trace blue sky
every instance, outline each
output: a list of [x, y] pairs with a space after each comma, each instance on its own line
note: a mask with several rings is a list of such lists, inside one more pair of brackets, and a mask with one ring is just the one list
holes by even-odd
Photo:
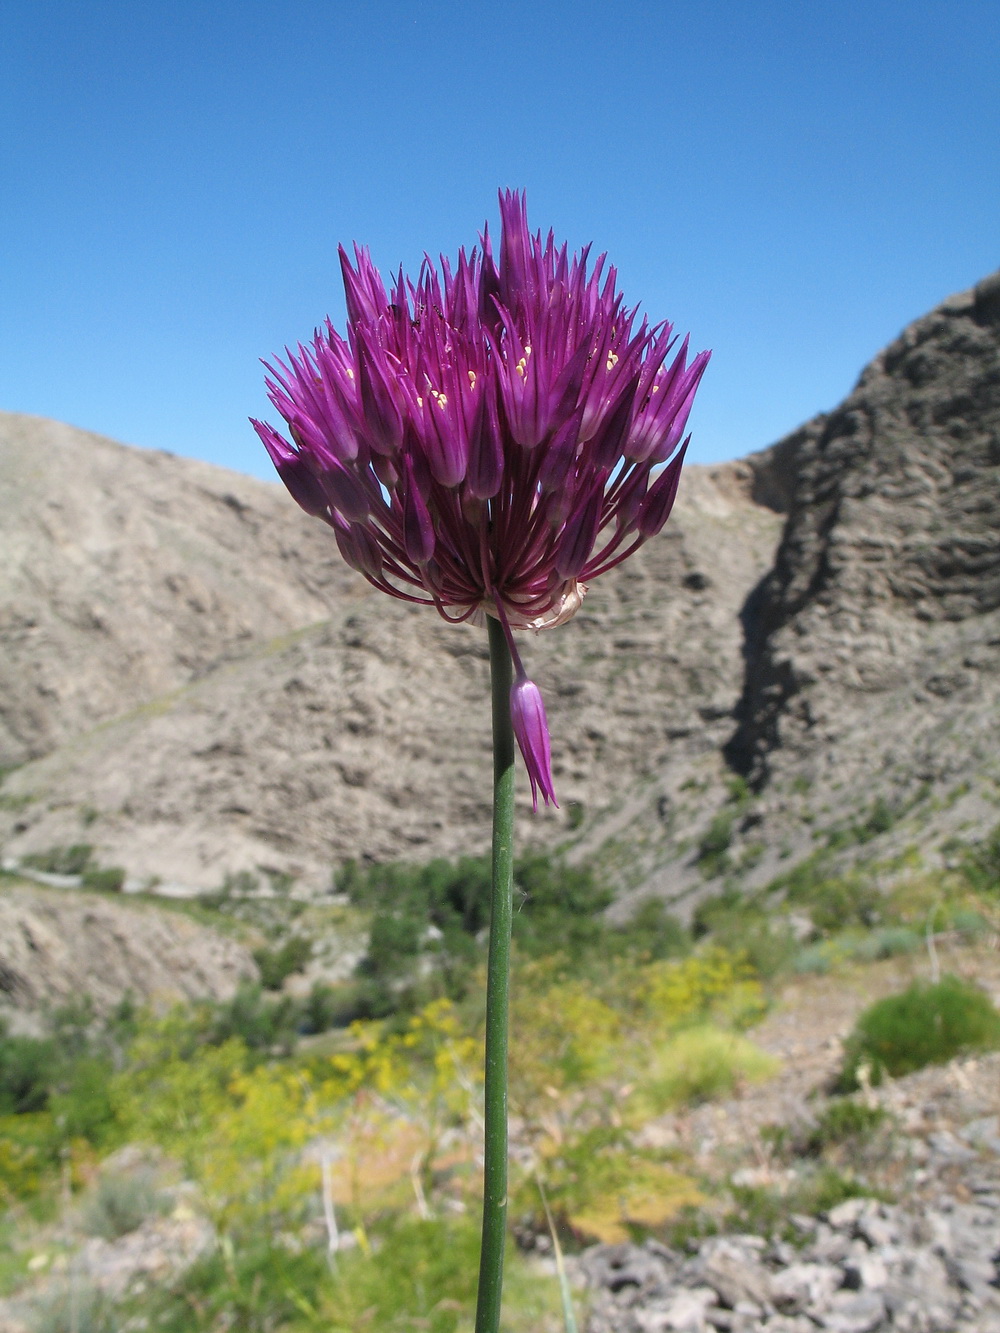
[[6, 0], [0, 34], [0, 407], [55, 417], [131, 443], [164, 448], [267, 476], [270, 467], [245, 418], [267, 412], [258, 359], [308, 335], [325, 315], [344, 321], [335, 245], [360, 239], [384, 271], [472, 242], [485, 219], [495, 220], [497, 186], [526, 187], [532, 224], [611, 255], [628, 301], [691, 332], [694, 347], [715, 349], [692, 419], [694, 460], [730, 458], [765, 445], [848, 392], [862, 365], [908, 321], [1000, 265], [1000, 31], [995, 0], [876, 0], [818, 5], [730, 0], [646, 4], [376, 0], [223, 1]]

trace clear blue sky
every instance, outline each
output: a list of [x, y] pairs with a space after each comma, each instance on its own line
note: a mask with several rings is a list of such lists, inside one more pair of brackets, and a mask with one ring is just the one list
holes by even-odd
[[139, 445], [161, 447], [268, 476], [269, 465], [245, 418], [267, 411], [258, 359], [306, 336], [327, 313], [343, 324], [336, 243], [365, 241], [383, 272], [473, 242], [502, 185], [527, 188], [530, 221], [577, 246], [591, 240], [617, 264], [626, 297], [715, 350], [693, 419], [695, 460], [711, 462], [763, 446], [846, 394], [863, 364], [908, 321], [1000, 265], [1000, 27], [996, 0], [874, 0], [813, 5], [797, 0], [672, 2], [366, 0], [221, 0], [5, 0], [0, 33], [0, 407], [51, 416]]

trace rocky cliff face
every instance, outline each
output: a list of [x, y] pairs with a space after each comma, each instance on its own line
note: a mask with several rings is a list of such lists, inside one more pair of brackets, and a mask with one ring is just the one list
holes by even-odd
[[854, 733], [879, 734], [885, 750], [897, 749], [931, 777], [963, 762], [963, 744], [943, 743], [941, 720], [950, 718], [968, 742], [979, 723], [964, 717], [968, 710], [988, 723], [1000, 673], [1000, 297], [1000, 273], [913, 323], [865, 369], [853, 393], [832, 413], [810, 423], [776, 448], [794, 460], [796, 481], [787, 524], [774, 566], [749, 600], [743, 616], [747, 631], [747, 673], [739, 729], [727, 753], [758, 787], [794, 767], [819, 777], [832, 750]]

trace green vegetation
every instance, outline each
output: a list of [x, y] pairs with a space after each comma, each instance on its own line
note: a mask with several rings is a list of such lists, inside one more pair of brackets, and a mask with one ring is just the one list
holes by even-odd
[[117, 893], [123, 891], [126, 875], [126, 871], [121, 867], [98, 867], [92, 865], [83, 871], [81, 878], [82, 887], [92, 891]]
[[880, 1106], [872, 1106], [846, 1097], [830, 1102], [821, 1114], [807, 1137], [804, 1147], [806, 1153], [818, 1157], [831, 1148], [847, 1145], [855, 1147], [870, 1140], [885, 1127], [889, 1119], [888, 1113]]
[[94, 861], [92, 845], [83, 843], [67, 846], [56, 846], [44, 852], [29, 854], [22, 859], [24, 866], [47, 873], [81, 877], [82, 888], [102, 892], [121, 892], [127, 875], [122, 867], [101, 867]]
[[[412, 1326], [452, 1333], [470, 1327], [476, 1264], [484, 944], [488, 927], [488, 867], [479, 857], [423, 866], [342, 867], [336, 881], [349, 900], [304, 905], [253, 874], [235, 878], [195, 909], [201, 919], [229, 922], [255, 944], [263, 985], [243, 986], [224, 1004], [191, 1004], [157, 1014], [126, 1005], [105, 1020], [85, 1006], [52, 1014], [44, 1037], [0, 1035], [0, 1192], [16, 1234], [32, 1235], [31, 1212], [111, 1239], [181, 1203], [210, 1219], [220, 1244], [180, 1278], [113, 1307], [81, 1285], [75, 1314], [57, 1286], [36, 1321], [52, 1330], [127, 1327], [138, 1316], [167, 1333], [203, 1333], [223, 1327], [284, 1333]], [[510, 1186], [511, 1216], [525, 1238], [547, 1230], [537, 1181], [543, 1182], [558, 1235], [567, 1246], [653, 1236], [675, 1243], [722, 1225], [795, 1237], [794, 1217], [867, 1193], [895, 1130], [883, 1112], [849, 1096], [828, 1103], [811, 1126], [765, 1133], [754, 1152], [789, 1166], [772, 1189], [704, 1177], [678, 1147], [654, 1148], [646, 1131], [652, 1116], [732, 1094], [775, 1073], [776, 1063], [745, 1032], [768, 1008], [767, 983], [813, 960], [816, 968], [860, 964], [924, 949], [926, 926], [970, 942], [996, 918], [995, 836], [955, 850], [949, 872], [906, 871], [903, 887], [887, 891], [875, 863], [842, 874], [826, 847], [751, 899], [730, 890], [700, 907], [689, 933], [654, 899], [640, 904], [629, 922], [608, 921], [609, 891], [592, 869], [537, 855], [517, 865], [510, 1097], [517, 1147]], [[936, 987], [914, 986], [863, 1014], [848, 1048], [842, 1087], [938, 1059], [1000, 1043], [1000, 1017], [976, 988], [948, 977]], [[533, 1272], [512, 1246], [507, 1321], [510, 1333], [559, 1328], [559, 1284]], [[357, 974], [336, 985], [316, 985], [304, 999], [276, 992], [317, 956], [325, 924], [342, 922], [365, 952]], [[0, 1283], [23, 1282], [31, 1253], [0, 1245]], [[66, 849], [48, 863], [87, 862], [80, 849]], [[732, 816], [748, 796], [735, 788], [725, 809]], [[331, 1224], [344, 1243], [328, 1255]]]
[[1000, 824], [998, 824], [986, 838], [970, 847], [961, 849], [961, 865], [963, 873], [973, 889], [1000, 900]]
[[118, 1322], [112, 1304], [98, 1287], [87, 1281], [68, 1279], [50, 1292], [35, 1313], [34, 1333], [116, 1333]]
[[725, 873], [730, 867], [729, 848], [731, 844], [735, 822], [745, 811], [752, 799], [752, 793], [746, 781], [740, 777], [734, 777], [729, 780], [726, 804], [712, 820], [702, 837], [698, 846], [697, 864], [704, 877], [709, 878]]
[[67, 875], [82, 875], [92, 863], [93, 848], [90, 844], [81, 843], [65, 847], [54, 847], [45, 852], [29, 854], [23, 858], [23, 865], [48, 873]]
[[738, 1086], [767, 1079], [778, 1072], [780, 1062], [737, 1033], [709, 1025], [700, 1025], [680, 1032], [653, 1054], [648, 1072], [644, 1080], [644, 1092], [652, 1116], [657, 1116], [669, 1109], [731, 1095]]
[[280, 990], [287, 977], [303, 971], [313, 953], [313, 941], [306, 936], [298, 935], [290, 935], [280, 946], [274, 949], [265, 946], [254, 950], [253, 955], [260, 971], [261, 983], [266, 990]]
[[151, 1172], [144, 1171], [133, 1174], [102, 1174], [86, 1199], [82, 1215], [83, 1228], [88, 1234], [112, 1240], [134, 1231], [147, 1219], [165, 1211], [167, 1204], [166, 1196], [157, 1188]]
[[[349, 861], [338, 873], [337, 884], [354, 905], [372, 913], [367, 948], [355, 981], [341, 991], [342, 1013], [353, 1018], [380, 1018], [396, 1012], [409, 1012], [437, 997], [462, 1000], [482, 964], [489, 921], [489, 865], [486, 857], [464, 857], [455, 862], [436, 860], [418, 867], [396, 863], [366, 868]], [[654, 959], [683, 954], [691, 945], [686, 933], [657, 900], [645, 901], [628, 924], [612, 926], [603, 915], [614, 895], [588, 867], [572, 867], [560, 859], [537, 854], [520, 859], [515, 866], [514, 946], [521, 958], [560, 957], [564, 966], [588, 969], [612, 955]]]
[[1000, 1015], [981, 988], [952, 975], [935, 984], [915, 982], [904, 991], [873, 1004], [859, 1018], [845, 1049], [845, 1061], [838, 1083], [838, 1091], [850, 1091], [858, 1087], [865, 1068], [872, 1083], [878, 1084], [886, 1073], [894, 1078], [932, 1064], [942, 1063], [962, 1053], [1000, 1047]]

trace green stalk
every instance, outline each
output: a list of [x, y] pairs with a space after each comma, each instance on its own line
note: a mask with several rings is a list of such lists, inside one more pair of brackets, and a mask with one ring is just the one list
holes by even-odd
[[511, 656], [500, 621], [488, 616], [491, 674], [494, 769], [492, 868], [492, 902], [487, 985], [485, 1081], [485, 1145], [482, 1243], [475, 1333], [499, 1333], [506, 1226], [508, 1150], [507, 1137], [507, 1068], [510, 952], [512, 912], [515, 743], [510, 710], [510, 692], [514, 673]]

